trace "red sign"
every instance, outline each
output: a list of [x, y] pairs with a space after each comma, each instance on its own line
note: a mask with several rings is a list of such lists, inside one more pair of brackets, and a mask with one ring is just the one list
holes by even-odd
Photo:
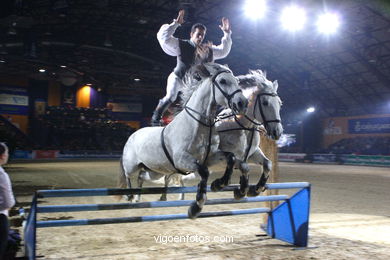
[[57, 154], [60, 152], [57, 150], [37, 150], [33, 151], [33, 159], [52, 159], [57, 158]]

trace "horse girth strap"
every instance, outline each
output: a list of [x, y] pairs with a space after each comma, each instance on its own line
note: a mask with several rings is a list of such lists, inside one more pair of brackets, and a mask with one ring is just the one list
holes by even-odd
[[173, 160], [168, 151], [165, 143], [164, 136], [165, 126], [161, 132], [161, 144], [164, 152], [167, 158], [171, 164], [177, 172], [183, 175], [188, 175], [189, 173], [184, 172], [177, 168], [176, 167]]

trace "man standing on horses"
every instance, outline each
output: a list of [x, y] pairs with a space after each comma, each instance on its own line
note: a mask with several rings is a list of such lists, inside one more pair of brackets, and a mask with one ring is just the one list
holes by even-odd
[[197, 23], [192, 26], [189, 40], [184, 40], [173, 37], [173, 35], [179, 26], [184, 23], [184, 10], [180, 10], [177, 18], [170, 24], [164, 24], [162, 26], [157, 34], [157, 38], [164, 52], [169, 55], [177, 57], [177, 64], [173, 71], [169, 76], [167, 81], [166, 96], [159, 100], [159, 102], [153, 114], [151, 122], [151, 126], [159, 126], [162, 115], [176, 99], [183, 84], [182, 80], [185, 74], [194, 64], [196, 57], [200, 53], [204, 53], [206, 49], [207, 57], [203, 60], [208, 61], [225, 58], [229, 53], [232, 45], [230, 25], [228, 18], [222, 18], [222, 24], [220, 27], [224, 35], [221, 40], [221, 44], [217, 46], [210, 44], [202, 44], [204, 38], [206, 33], [206, 28], [203, 24]]

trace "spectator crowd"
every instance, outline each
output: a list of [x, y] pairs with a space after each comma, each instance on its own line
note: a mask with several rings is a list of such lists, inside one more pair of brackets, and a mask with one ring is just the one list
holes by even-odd
[[35, 119], [32, 125], [32, 135], [44, 149], [50, 149], [66, 151], [94, 150], [97, 151], [118, 151], [122, 150], [124, 145], [128, 138], [135, 130], [126, 124], [122, 123], [111, 118], [109, 109], [103, 108], [85, 108], [63, 107], [47, 107], [45, 114]]

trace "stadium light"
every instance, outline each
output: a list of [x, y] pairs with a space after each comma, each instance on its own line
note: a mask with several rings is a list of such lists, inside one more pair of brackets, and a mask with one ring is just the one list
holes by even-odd
[[253, 19], [259, 19], [263, 17], [264, 17], [265, 13], [267, 9], [266, 1], [264, 0], [246, 0], [244, 8], [245, 12], [245, 14], [249, 17]]
[[338, 15], [334, 13], [324, 13], [318, 17], [317, 24], [317, 30], [321, 33], [327, 35], [329, 35], [335, 33], [338, 29], [340, 25], [340, 19]]
[[306, 14], [304, 9], [297, 6], [290, 6], [283, 9], [281, 17], [281, 23], [283, 28], [292, 32], [297, 31], [303, 28], [306, 21]]
[[309, 113], [311, 113], [315, 112], [315, 108], [313, 107], [309, 107], [309, 109], [308, 107], [306, 111]]

